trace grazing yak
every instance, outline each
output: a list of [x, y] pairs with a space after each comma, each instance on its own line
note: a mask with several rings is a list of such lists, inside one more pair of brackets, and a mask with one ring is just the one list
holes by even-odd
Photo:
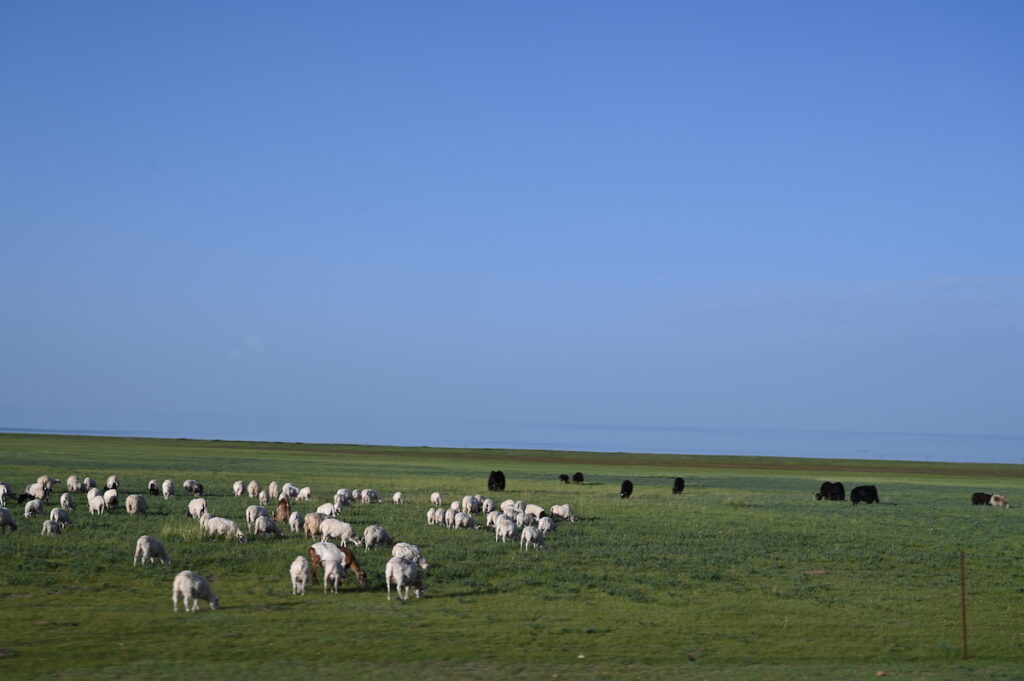
[[826, 481], [821, 484], [819, 493], [815, 494], [815, 499], [818, 500], [845, 501], [845, 490], [844, 485], [840, 482], [830, 482]]
[[977, 492], [972, 494], [971, 500], [973, 505], [989, 505], [992, 495], [987, 493], [981, 492]]
[[853, 488], [850, 495], [851, 503], [856, 504], [861, 502], [868, 503], [879, 503], [879, 499], [877, 489], [874, 485], [867, 485]]
[[572, 477], [572, 483], [582, 484], [584, 481], [584, 474], [581, 472], [575, 472]]
[[672, 493], [675, 494], [679, 494], [683, 492], [685, 486], [685, 482], [684, 478], [680, 477], [676, 477], [673, 484]]
[[487, 486], [489, 491], [502, 491], [505, 489], [506, 483], [505, 477], [503, 472], [499, 470], [495, 471], [491, 471], [488, 480]]
[[560, 475], [559, 476], [559, 480], [563, 483], [568, 484], [570, 483], [570, 479], [568, 475], [566, 474], [562, 474]]
[[630, 498], [633, 491], [633, 484], [629, 479], [622, 481], [620, 488], [620, 498], [626, 499]]

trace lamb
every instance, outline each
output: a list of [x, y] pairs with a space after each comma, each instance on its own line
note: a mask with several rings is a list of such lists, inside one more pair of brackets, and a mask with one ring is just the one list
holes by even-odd
[[352, 542], [356, 546], [361, 546], [362, 542], [358, 538], [350, 524], [333, 518], [327, 518], [322, 521], [320, 525], [320, 531], [321, 541], [325, 542], [332, 538], [340, 540], [342, 546], [347, 546], [347, 542]]
[[61, 507], [67, 510], [73, 510], [76, 508], [76, 504], [73, 502], [71, 492], [65, 492], [61, 494], [59, 503]]
[[252, 480], [248, 483], [247, 490], [248, 496], [251, 498], [255, 498], [259, 495], [260, 491], [260, 487], [257, 481]]
[[0, 532], [4, 528], [8, 528], [12, 532], [16, 531], [18, 528], [13, 515], [7, 508], [0, 506]]
[[71, 524], [71, 519], [66, 509], [58, 507], [51, 509], [50, 520], [60, 524], [62, 528], [65, 528]]
[[521, 538], [521, 543], [523, 551], [527, 551], [530, 545], [533, 544], [536, 550], [544, 546], [544, 534], [536, 527], [529, 526], [522, 529]]
[[105, 490], [117, 490], [121, 484], [117, 475], [109, 475], [106, 481]]
[[58, 535], [62, 533], [60, 523], [48, 519], [43, 522], [42, 529], [40, 534], [44, 536], [49, 535]]
[[553, 517], [557, 518], [566, 519], [574, 523], [576, 519], [569, 505], [567, 503], [562, 505], [553, 505], [550, 510]]
[[293, 595], [305, 595], [307, 582], [309, 577], [310, 567], [309, 560], [304, 556], [299, 555], [295, 558], [291, 564], [289, 570], [293, 591]]
[[544, 518], [547, 514], [543, 507], [535, 504], [527, 504], [524, 510], [526, 513], [531, 514], [537, 518]]
[[[385, 578], [388, 594], [386, 599], [390, 600], [391, 585], [395, 584], [399, 600], [408, 600], [408, 593], [410, 585], [415, 588], [415, 594], [418, 600], [425, 589], [420, 571], [416, 564], [399, 557], [392, 557], [388, 562], [385, 569]], [[401, 592], [404, 586], [405, 592], [404, 599]]]
[[546, 536], [547, 533], [552, 531], [555, 529], [555, 525], [554, 520], [550, 517], [545, 517], [538, 520], [537, 528], [540, 532]]
[[219, 606], [219, 600], [213, 592], [206, 578], [194, 572], [186, 570], [179, 573], [174, 579], [172, 589], [172, 600], [174, 613], [178, 611], [178, 599], [180, 595], [183, 599], [185, 612], [196, 612], [199, 608], [199, 599], [208, 601], [211, 610], [216, 610]]
[[157, 559], [161, 560], [164, 564], [170, 565], [172, 561], [162, 543], [156, 538], [146, 535], [142, 535], [137, 539], [133, 562], [133, 568], [140, 559], [144, 566], [147, 558], [151, 564]]
[[274, 518], [263, 516], [256, 518], [253, 528], [254, 535], [273, 535], [279, 537], [284, 537], [284, 533], [278, 526]]
[[103, 493], [102, 498], [108, 510], [113, 510], [118, 504], [118, 493], [116, 488], [110, 488]]
[[503, 543], [510, 539], [514, 539], [517, 527], [514, 521], [506, 515], [502, 515], [497, 518], [495, 525], [495, 541], [497, 542], [500, 537]]
[[251, 531], [258, 517], [269, 517], [269, 513], [265, 507], [260, 505], [251, 505], [246, 508], [245, 516], [246, 515], [247, 528]]
[[148, 509], [148, 502], [144, 496], [137, 494], [132, 494], [127, 497], [125, 504], [126, 512], [133, 515], [145, 513]]
[[313, 495], [310, 486], [300, 488], [295, 496], [296, 500], [302, 500], [306, 501], [311, 500]]
[[200, 518], [203, 514], [208, 512], [208, 505], [206, 499], [201, 497], [190, 500], [187, 506], [186, 513], [187, 516], [195, 518]]
[[442, 505], [443, 503], [442, 495], [438, 492], [434, 491], [430, 496], [430, 502], [432, 506], [438, 507]]
[[304, 524], [304, 514], [297, 512], [292, 512], [288, 521], [289, 529], [295, 533], [301, 532]]
[[205, 520], [202, 525], [204, 533], [211, 536], [216, 536], [233, 537], [242, 542], [246, 541], [245, 535], [241, 531], [236, 523], [232, 520], [220, 517], [208, 517], [204, 516]]
[[403, 503], [404, 499], [402, 492], [398, 491], [392, 495], [392, 502], [397, 505], [401, 505]]
[[364, 545], [367, 550], [371, 549], [378, 545], [393, 545], [395, 542], [388, 534], [384, 528], [376, 525], [369, 525], [364, 530]]
[[90, 515], [100, 514], [106, 512], [106, 505], [101, 495], [98, 494], [88, 497], [88, 507]]
[[164, 499], [168, 500], [175, 495], [175, 489], [173, 481], [169, 479], [167, 479], [162, 482], [161, 487], [161, 492]]
[[430, 566], [423, 556], [419, 548], [415, 545], [403, 542], [399, 542], [392, 548], [392, 556], [403, 558], [408, 561], [417, 564], [421, 570], [427, 571]]
[[316, 512], [305, 515], [303, 525], [304, 537], [311, 538], [315, 538], [320, 532], [320, 526], [327, 517], [323, 514]]
[[45, 510], [44, 502], [39, 499], [33, 499], [25, 503], [23, 514], [26, 519], [33, 517], [41, 513]]

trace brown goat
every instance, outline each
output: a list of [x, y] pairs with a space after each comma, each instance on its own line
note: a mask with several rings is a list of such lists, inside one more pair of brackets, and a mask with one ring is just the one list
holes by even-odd
[[280, 499], [278, 502], [277, 507], [273, 515], [274, 519], [278, 522], [287, 526], [291, 512], [291, 507], [289, 501], [286, 499]]
[[[356, 578], [360, 587], [368, 587], [368, 579], [367, 574], [361, 567], [355, 557], [354, 553], [346, 547], [337, 547], [343, 555], [342, 565], [343, 571], [350, 568], [356, 574]], [[322, 562], [319, 555], [315, 549], [310, 547], [307, 552], [311, 565], [311, 575], [313, 580], [313, 584], [318, 584], [318, 572], [321, 566]], [[343, 573], [343, 578], [347, 578], [347, 573]]]

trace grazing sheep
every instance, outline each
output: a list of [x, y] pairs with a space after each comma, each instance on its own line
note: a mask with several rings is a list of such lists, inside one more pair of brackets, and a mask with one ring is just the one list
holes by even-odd
[[[425, 589], [419, 568], [416, 564], [400, 557], [392, 557], [388, 562], [385, 569], [385, 579], [387, 586], [387, 599], [390, 600], [391, 584], [395, 585], [399, 599], [408, 600], [408, 593], [410, 585], [415, 588], [415, 594], [418, 600]], [[404, 599], [401, 592], [404, 586], [405, 592]]]
[[376, 491], [372, 489], [362, 489], [361, 499], [362, 503], [367, 503], [382, 502], [378, 495]]
[[59, 478], [58, 480], [47, 475], [42, 475], [37, 478], [37, 483], [42, 485], [48, 496], [51, 493], [54, 487], [55, 483], [60, 482]]
[[356, 498], [354, 493], [352, 490], [345, 488], [339, 488], [334, 495], [333, 500], [335, 505], [339, 510], [343, 507], [352, 505]]
[[526, 514], [531, 514], [537, 518], [541, 518], [546, 517], [547, 513], [544, 508], [536, 504], [527, 504], [524, 510]]
[[264, 516], [256, 518], [253, 528], [254, 535], [272, 535], [280, 538], [284, 537], [284, 533], [278, 526], [274, 518]]
[[185, 612], [196, 612], [199, 608], [199, 600], [207, 600], [211, 610], [216, 610], [219, 606], [219, 600], [213, 592], [206, 578], [194, 572], [186, 570], [179, 573], [174, 579], [172, 589], [172, 600], [174, 613], [178, 611], [178, 597], [182, 596]]
[[325, 518], [320, 525], [320, 531], [321, 541], [327, 542], [330, 539], [336, 539], [340, 540], [342, 546], [346, 546], [350, 541], [356, 546], [361, 546], [362, 542], [358, 538], [350, 524], [333, 518]]
[[13, 515], [6, 507], [0, 507], [0, 530], [7, 528], [12, 532], [17, 530], [18, 528]]
[[574, 522], [576, 518], [568, 504], [564, 504], [560, 505], [553, 505], [550, 510], [552, 517], [564, 519]]
[[45, 508], [43, 500], [38, 499], [32, 499], [25, 504], [23, 514], [26, 519], [33, 517], [44, 512]]
[[192, 479], [188, 479], [183, 482], [182, 487], [187, 493], [191, 493], [195, 498], [203, 495], [203, 485], [197, 481]]
[[156, 538], [146, 535], [142, 535], [137, 539], [133, 560], [133, 568], [141, 558], [142, 565], [145, 565], [147, 558], [151, 564], [158, 559], [169, 566], [172, 562], [163, 544]]
[[299, 493], [299, 488], [291, 482], [287, 482], [282, 485], [280, 494], [285, 496], [289, 499], [293, 499], [297, 497]]
[[448, 528], [455, 528], [455, 518], [457, 513], [461, 512], [450, 508], [444, 511], [443, 516], [443, 525]]
[[200, 518], [203, 514], [208, 512], [208, 505], [206, 499], [201, 497], [200, 498], [196, 498], [189, 501], [187, 506], [186, 513], [187, 516], [195, 518]]
[[258, 517], [269, 517], [269, 512], [263, 505], [251, 505], [246, 508], [245, 515], [248, 529], [251, 532]]
[[59, 502], [60, 506], [66, 510], [73, 510], [76, 508], [76, 504], [73, 501], [72, 496], [70, 492], [65, 492], [61, 494]]
[[260, 494], [261, 489], [257, 481], [252, 480], [248, 483], [247, 490], [248, 496], [251, 498], [255, 498]]
[[7, 483], [0, 481], [0, 507], [6, 506], [7, 497], [13, 497], [14, 493], [13, 488]]
[[325, 516], [326, 517], [333, 517], [340, 511], [340, 507], [335, 504], [326, 502], [318, 506], [316, 512]]
[[98, 487], [97, 481], [91, 477], [87, 476], [82, 480], [82, 485], [86, 491]]
[[269, 505], [270, 498], [271, 498], [267, 490], [262, 490], [258, 493], [257, 498], [259, 505], [263, 506], [265, 507]]
[[524, 551], [528, 550], [529, 547], [532, 543], [536, 550], [544, 546], [544, 534], [536, 527], [529, 526], [523, 528], [521, 534], [521, 544]]
[[83, 484], [77, 475], [69, 475], [66, 480], [66, 491], [71, 493], [85, 491], [84, 485]]
[[370, 525], [365, 528], [363, 533], [364, 539], [364, 546], [368, 551], [378, 545], [394, 545], [394, 541], [383, 527], [375, 525]]
[[270, 482], [267, 487], [267, 491], [269, 498], [274, 499], [279, 498], [280, 490], [280, 485], [276, 480]]
[[305, 595], [307, 582], [309, 577], [310, 569], [310, 564], [308, 559], [304, 556], [299, 555], [295, 558], [291, 564], [289, 570], [293, 591], [293, 595]]
[[392, 495], [392, 502], [397, 505], [403, 504], [404, 498], [402, 492], [398, 491]]
[[148, 502], [144, 496], [137, 494], [132, 494], [127, 497], [125, 501], [125, 506], [127, 514], [144, 514], [148, 509]]
[[456, 512], [462, 511], [461, 510], [461, 503], [458, 501], [454, 501], [450, 503], [449, 508], [450, 509]]
[[432, 507], [427, 510], [426, 515], [428, 525], [432, 525], [436, 524], [436, 512], [439, 510], [433, 507]]
[[488, 512], [486, 516], [485, 526], [488, 528], [494, 528], [496, 524], [498, 518], [504, 514], [497, 510], [493, 510]]
[[430, 501], [432, 506], [441, 506], [443, 502], [442, 495], [438, 492], [434, 491], [430, 496]]
[[243, 496], [245, 489], [244, 481], [240, 480], [237, 480], [232, 483], [232, 491], [234, 496]]
[[467, 496], [469, 495], [463, 497], [461, 504], [461, 508], [456, 510], [460, 510], [464, 513], [478, 513], [480, 510], [480, 501], [474, 496]]
[[66, 509], [58, 507], [56, 507], [50, 510], [50, 520], [56, 522], [65, 528], [71, 524], [70, 516]]
[[106, 480], [105, 490], [117, 490], [121, 484], [117, 475], [110, 475]]
[[104, 502], [108, 510], [113, 510], [118, 504], [118, 493], [117, 488], [110, 488], [105, 491], [102, 496]]
[[25, 489], [26, 494], [37, 499], [44, 500], [47, 498], [49, 493], [43, 484], [39, 482], [28, 485]]
[[160, 495], [161, 491], [159, 485], [155, 479], [151, 479], [147, 484], [147, 490], [151, 495], [155, 496]]
[[232, 520], [220, 517], [208, 517], [204, 516], [205, 520], [202, 524], [203, 531], [205, 535], [214, 536], [222, 536], [230, 538], [235, 538], [242, 543], [246, 541], [245, 535], [241, 531], [236, 523]]
[[997, 494], [993, 494], [989, 500], [989, 504], [994, 507], [1009, 508], [1010, 505], [1005, 497], [1001, 495]]
[[549, 532], [555, 530], [555, 523], [552, 517], [545, 517], [538, 520], [537, 528], [541, 533], [545, 535]]
[[307, 552], [311, 563], [311, 571], [313, 582], [317, 584], [317, 572], [321, 564], [328, 560], [337, 562], [341, 568], [339, 578], [345, 578], [345, 569], [350, 568], [356, 575], [358, 584], [362, 587], [368, 586], [368, 578], [366, 573], [359, 564], [353, 552], [346, 547], [339, 547], [329, 542], [318, 542], [311, 545]]
[[393, 546], [392, 553], [392, 557], [400, 557], [417, 564], [421, 570], [427, 571], [430, 566], [423, 556], [421, 551], [418, 546], [403, 542], [399, 542]]
[[168, 500], [175, 495], [175, 487], [173, 481], [169, 479], [165, 479], [161, 485], [161, 492], [164, 499]]
[[471, 514], [462, 512], [460, 512], [455, 514], [454, 523], [454, 527], [458, 529], [481, 529]]
[[86, 493], [87, 499], [90, 499], [94, 497], [98, 497], [102, 500], [103, 496], [103, 492], [97, 487], [90, 487]]
[[296, 500], [302, 500], [306, 501], [311, 500], [313, 495], [310, 486], [300, 488], [296, 496]]
[[309, 538], [315, 538], [320, 532], [320, 526], [327, 516], [318, 512], [313, 512], [305, 516], [303, 522], [303, 529], [304, 537]]
[[100, 514], [106, 512], [106, 505], [101, 495], [98, 494], [88, 497], [88, 508], [90, 515]]
[[292, 512], [289, 517], [288, 524], [290, 530], [295, 533], [301, 532], [304, 524], [304, 514], [297, 512]]
[[324, 570], [323, 588], [326, 595], [328, 588], [330, 584], [332, 593], [338, 593], [339, 584], [339, 580], [345, 577], [344, 567], [341, 562], [333, 558], [323, 558], [322, 563]]
[[505, 499], [499, 506], [502, 512], [507, 513], [511, 512], [516, 510], [516, 501], [512, 499]]
[[48, 519], [43, 522], [42, 529], [40, 534], [44, 536], [47, 535], [58, 535], [62, 533], [61, 526], [58, 522]]
[[480, 507], [480, 513], [487, 514], [495, 510], [496, 506], [495, 502], [491, 498], [484, 497], [481, 502]]
[[536, 517], [532, 514], [524, 512], [516, 513], [515, 520], [516, 524], [520, 527], [531, 526], [536, 523]]
[[495, 541], [497, 542], [500, 537], [503, 543], [510, 539], [514, 539], [517, 527], [514, 521], [506, 515], [502, 515], [497, 518], [495, 525]]

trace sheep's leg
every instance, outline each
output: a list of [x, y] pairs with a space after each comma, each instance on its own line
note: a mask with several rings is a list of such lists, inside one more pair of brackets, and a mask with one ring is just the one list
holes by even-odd
[[173, 592], [172, 590], [172, 595], [173, 611], [176, 612], [178, 611], [178, 593], [175, 589]]
[[390, 601], [391, 583], [390, 579], [386, 579], [387, 591], [387, 600], [389, 600]]

